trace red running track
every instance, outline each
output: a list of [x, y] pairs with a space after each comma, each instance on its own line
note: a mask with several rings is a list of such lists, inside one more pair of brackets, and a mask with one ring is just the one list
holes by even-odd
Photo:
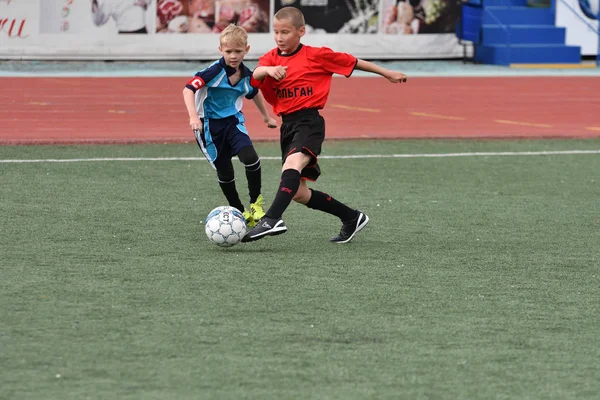
[[[328, 104], [323, 114], [327, 122], [327, 138], [332, 139], [375, 138], [521, 138], [600, 137], [600, 77], [472, 77], [410, 78], [407, 84], [392, 84], [382, 78], [334, 78]], [[0, 101], [0, 144], [63, 144], [86, 143], [186, 142], [195, 140], [188, 127], [188, 119], [181, 93], [187, 78], [0, 78], [3, 95]], [[244, 107], [249, 133], [254, 140], [278, 140], [278, 130], [267, 129], [254, 105], [247, 101]]]

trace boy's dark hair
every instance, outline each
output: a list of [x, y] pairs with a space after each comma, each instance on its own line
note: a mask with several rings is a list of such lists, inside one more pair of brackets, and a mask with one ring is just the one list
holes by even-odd
[[303, 13], [298, 9], [294, 7], [289, 6], [281, 9], [274, 15], [274, 18], [280, 20], [289, 19], [294, 26], [299, 29], [305, 25], [305, 21]]

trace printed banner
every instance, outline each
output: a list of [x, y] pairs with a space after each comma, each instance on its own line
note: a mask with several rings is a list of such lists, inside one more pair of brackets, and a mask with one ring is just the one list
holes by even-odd
[[460, 11], [460, 2], [449, 0], [382, 0], [383, 4], [383, 11], [382, 32], [386, 34], [398, 34], [402, 35], [411, 34], [432, 34], [451, 33], [455, 32], [456, 24]]
[[[53, 34], [60, 33], [98, 35], [100, 36], [112, 33], [124, 34], [129, 33], [143, 34], [148, 33], [148, 26], [153, 25], [152, 21], [153, 15], [151, 5], [151, 0], [44, 0], [39, 2], [40, 16], [44, 16], [40, 20], [40, 34]], [[11, 0], [15, 2], [24, 0]]]
[[286, 6], [292, 6], [297, 8], [304, 13], [307, 33], [311, 33], [370, 34], [378, 32], [379, 10], [379, 0], [275, 0], [275, 12]]
[[[8, 39], [13, 39], [19, 42], [36, 36], [39, 31], [39, 16], [39, 9], [36, 7], [25, 7], [24, 2], [15, 0], [0, 0], [0, 43], [8, 42]], [[2, 50], [3, 46], [0, 49]]]
[[556, 0], [556, 25], [566, 27], [566, 43], [569, 45], [581, 46], [582, 55], [587, 56], [598, 55], [598, 49], [599, 33], [598, 35], [599, 24], [598, 19], [600, 15], [599, 6], [600, 0]]
[[232, 23], [242, 26], [250, 33], [265, 33], [269, 32], [270, 21], [269, 16], [270, 7], [269, 0], [158, 0], [156, 12], [156, 33], [219, 33], [228, 25]]
[[[329, 47], [337, 51], [350, 53], [363, 59], [401, 59], [462, 58], [462, 49], [454, 33], [454, 25], [450, 23], [454, 10], [449, 0], [413, 0], [421, 3], [385, 3], [391, 0], [271, 0], [204, 0], [0, 0], [0, 58], [8, 59], [71, 60], [91, 59], [110, 60], [210, 60], [219, 58], [218, 35], [228, 24], [235, 23], [245, 27], [249, 34], [250, 51], [247, 58], [253, 61], [276, 46], [270, 30], [272, 13], [286, 5], [295, 5], [306, 14], [307, 32], [302, 41], [308, 45]], [[429, 11], [428, 1], [448, 1], [444, 7], [432, 6], [439, 12]], [[413, 17], [400, 16], [407, 12]]]

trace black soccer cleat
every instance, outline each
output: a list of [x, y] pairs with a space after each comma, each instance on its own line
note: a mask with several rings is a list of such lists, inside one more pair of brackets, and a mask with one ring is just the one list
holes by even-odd
[[266, 236], [273, 236], [285, 233], [288, 230], [284, 222], [281, 218], [272, 218], [264, 217], [242, 238], [242, 242], [248, 242], [255, 241], [261, 239]]
[[338, 243], [347, 243], [351, 241], [357, 233], [363, 229], [367, 225], [369, 221], [369, 217], [365, 214], [358, 210], [357, 211], [358, 215], [354, 219], [347, 222], [343, 223], [340, 233], [336, 236], [330, 239], [331, 242]]

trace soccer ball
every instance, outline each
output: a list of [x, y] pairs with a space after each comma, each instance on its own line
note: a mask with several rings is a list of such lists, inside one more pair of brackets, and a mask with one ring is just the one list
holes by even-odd
[[210, 242], [221, 247], [230, 247], [240, 242], [246, 233], [247, 229], [247, 225], [242, 213], [236, 208], [228, 206], [220, 206], [211, 211], [206, 218], [205, 223], [205, 232]]

